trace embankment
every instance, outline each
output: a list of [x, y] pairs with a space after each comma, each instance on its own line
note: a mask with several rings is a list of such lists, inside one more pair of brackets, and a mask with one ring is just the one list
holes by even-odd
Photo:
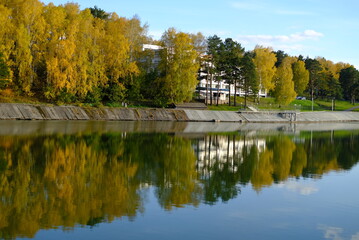
[[0, 120], [93, 120], [116, 121], [172, 121], [195, 122], [263, 122], [271, 122], [275, 123], [284, 122], [350, 122], [359, 121], [359, 112], [268, 112], [241, 112], [219, 111], [200, 110], [174, 109], [112, 108], [96, 108], [72, 106], [55, 106], [24, 104], [18, 104], [0, 103]]

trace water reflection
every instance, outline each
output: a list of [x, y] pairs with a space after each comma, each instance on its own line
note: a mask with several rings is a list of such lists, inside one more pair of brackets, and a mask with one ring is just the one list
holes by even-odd
[[90, 132], [67, 134], [58, 133], [41, 135], [0, 135], [0, 238], [33, 237], [39, 229], [61, 228], [70, 229], [78, 225], [93, 226], [100, 222], [110, 222], [117, 218], [125, 217], [134, 220], [139, 213], [145, 212], [146, 189], [150, 186], [154, 187], [157, 200], [163, 209], [168, 210], [189, 205], [197, 207], [201, 204], [214, 204], [219, 201], [225, 202], [238, 196], [243, 186], [249, 184], [258, 192], [276, 183], [281, 183], [290, 178], [318, 178], [331, 171], [339, 171], [351, 169], [358, 161], [359, 149], [359, 132], [352, 131], [302, 132], [298, 134], [268, 133], [240, 131], [240, 132], [221, 134], [204, 134], [188, 137], [165, 133]]

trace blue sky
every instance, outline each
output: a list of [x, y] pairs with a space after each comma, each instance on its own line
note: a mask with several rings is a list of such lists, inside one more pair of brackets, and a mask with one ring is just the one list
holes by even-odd
[[[291, 55], [296, 56], [300, 54], [311, 57], [320, 56], [335, 62], [341, 61], [352, 64], [359, 69], [359, 0], [353, 0], [227, 0], [116, 0], [72, 0], [80, 5], [81, 9], [96, 6], [108, 12], [115, 12], [119, 15], [129, 18], [137, 14], [143, 23], [147, 23], [149, 27], [149, 32], [155, 39], [160, 37], [162, 33], [170, 27], [174, 27], [180, 31], [192, 33], [201, 32], [206, 36], [210, 36], [216, 34], [222, 38], [230, 37], [241, 43], [247, 50], [251, 50], [257, 45], [270, 46], [277, 50], [282, 50]], [[64, 4], [69, 0], [43, 0], [46, 4], [52, 1], [55, 5]]]

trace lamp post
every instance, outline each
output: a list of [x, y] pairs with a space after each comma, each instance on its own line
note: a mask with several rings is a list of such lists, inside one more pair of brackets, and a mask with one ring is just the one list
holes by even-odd
[[312, 112], [314, 109], [314, 99], [312, 95]]

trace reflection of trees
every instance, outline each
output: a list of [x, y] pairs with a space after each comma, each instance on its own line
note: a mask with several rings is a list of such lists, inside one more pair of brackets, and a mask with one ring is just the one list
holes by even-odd
[[197, 205], [200, 200], [200, 190], [196, 181], [197, 177], [197, 173], [195, 169], [196, 159], [190, 141], [186, 139], [170, 136], [166, 134], [134, 134], [126, 137], [126, 147], [122, 158], [139, 163], [139, 170], [136, 177], [141, 182], [156, 186], [156, 194], [161, 205], [166, 209], [170, 210], [173, 206], [177, 207], [181, 207], [186, 204], [190, 204]]
[[[55, 137], [23, 138], [0, 138], [0, 155], [7, 164], [0, 174], [1, 185], [0, 190], [1, 199], [0, 204], [0, 225], [2, 237], [9, 238], [20, 236], [33, 237], [39, 228], [66, 227], [72, 227], [76, 224], [92, 225], [99, 221], [111, 221], [116, 217], [126, 216], [133, 217], [142, 205], [141, 200], [137, 193], [138, 186], [132, 181], [137, 171], [137, 164], [116, 161], [116, 155], [112, 155], [106, 150], [97, 151], [93, 144], [100, 145], [101, 140], [99, 136], [93, 136], [88, 139], [75, 137], [67, 137], [57, 136]], [[91, 140], [91, 144], [86, 143]], [[120, 140], [118, 146], [122, 144]], [[121, 155], [121, 150], [117, 153]]]
[[186, 204], [198, 205], [200, 198], [200, 191], [196, 182], [197, 175], [195, 169], [195, 156], [189, 140], [169, 136], [165, 134], [150, 135], [102, 134], [92, 134], [94, 135], [74, 136], [20, 137], [0, 137], [0, 234], [0, 238], [13, 238], [18, 236], [33, 237], [40, 228], [52, 228], [57, 227], [70, 228], [78, 224], [91, 226], [103, 221], [111, 221], [115, 218], [126, 216], [131, 219], [136, 216], [137, 212], [143, 210], [143, 199], [140, 189], [147, 184], [155, 185], [159, 201], [164, 208], [169, 209], [173, 206], [180, 207]]
[[290, 176], [290, 172], [293, 153], [296, 147], [295, 145], [289, 137], [285, 136], [279, 136], [275, 138], [268, 145], [268, 149], [272, 151], [273, 151], [273, 177], [275, 181], [281, 181], [285, 180]]
[[33, 237], [38, 230], [57, 227], [72, 228], [77, 224], [90, 226], [122, 217], [134, 218], [139, 211], [144, 211], [142, 189], [153, 185], [159, 203], [166, 210], [187, 205], [197, 206], [201, 200], [208, 204], [213, 204], [220, 200], [225, 202], [237, 196], [240, 192], [240, 185], [250, 184], [257, 191], [276, 182], [285, 180], [291, 177], [309, 177], [321, 175], [334, 170], [349, 169], [358, 162], [359, 136], [354, 133], [331, 133], [330, 137], [324, 134], [303, 135], [298, 138], [284, 135], [276, 135], [259, 137], [250, 135], [208, 135], [201, 139], [190, 140], [166, 134], [143, 134], [107, 133], [109, 134], [63, 135], [25, 137], [0, 137], [0, 238], [12, 238], [20, 236]]
[[[198, 168], [204, 187], [204, 194], [206, 201], [213, 203], [220, 199], [225, 201], [231, 198], [229, 192], [234, 197], [239, 192], [238, 183], [244, 184], [251, 183], [255, 190], [260, 191], [262, 187], [269, 186], [275, 182], [280, 182], [292, 177], [306, 177], [319, 176], [334, 170], [349, 169], [358, 162], [359, 142], [359, 135], [349, 134], [343, 134], [337, 137], [330, 136], [317, 134], [308, 136], [304, 134], [299, 141], [295, 141], [289, 136], [283, 135], [256, 137], [250, 137], [245, 135], [228, 137], [222, 136], [207, 136], [201, 141], [197, 141], [195, 147], [199, 160]], [[229, 179], [224, 183], [225, 179]]]

